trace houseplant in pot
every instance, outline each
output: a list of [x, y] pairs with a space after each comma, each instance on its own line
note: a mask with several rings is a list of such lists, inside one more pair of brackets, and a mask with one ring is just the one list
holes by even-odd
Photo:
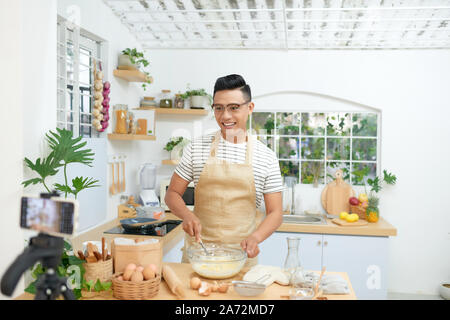
[[190, 140], [183, 137], [173, 137], [166, 145], [163, 149], [170, 152], [170, 159], [173, 160], [180, 160], [182, 156], [183, 152], [183, 148], [190, 142]]
[[141, 86], [146, 90], [147, 85], [151, 83], [153, 79], [149, 74], [149, 73], [144, 70], [150, 64], [148, 60], [144, 56], [143, 52], [139, 52], [136, 48], [130, 49], [132, 48], [125, 48], [122, 52], [118, 59], [118, 69], [123, 69], [127, 70], [131, 69], [140, 70], [146, 74], [147, 78], [146, 82]]
[[183, 94], [180, 96], [185, 100], [189, 98], [190, 100], [190, 105], [191, 109], [203, 109], [203, 106], [208, 103], [204, 102], [206, 97], [211, 105], [213, 100], [211, 95], [206, 92], [205, 89], [197, 89], [195, 90], [188, 90]]

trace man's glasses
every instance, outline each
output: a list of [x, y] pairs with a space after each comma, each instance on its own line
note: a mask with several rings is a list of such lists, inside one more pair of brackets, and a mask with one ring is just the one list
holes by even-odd
[[220, 104], [213, 104], [212, 107], [215, 113], [223, 113], [225, 110], [225, 108], [232, 113], [238, 113], [243, 105], [244, 105], [250, 102], [251, 101], [248, 101], [241, 104], [229, 104], [225, 106]]

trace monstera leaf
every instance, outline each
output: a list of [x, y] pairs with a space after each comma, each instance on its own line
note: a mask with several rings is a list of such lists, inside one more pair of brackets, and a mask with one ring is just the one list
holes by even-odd
[[91, 188], [98, 187], [100, 186], [95, 184], [99, 182], [99, 180], [95, 180], [92, 178], [87, 177], [85, 178], [81, 177], [77, 177], [72, 180], [72, 184], [73, 188], [72, 192], [75, 196], [77, 199], [77, 195], [81, 190]]
[[26, 166], [37, 173], [41, 178], [35, 178], [27, 180], [21, 183], [26, 187], [32, 184], [34, 185], [40, 183], [44, 185], [48, 192], [51, 192], [48, 188], [45, 183], [45, 179], [50, 176], [54, 176], [58, 172], [57, 168], [60, 166], [51, 153], [47, 158], [40, 159], [40, 158], [36, 159], [36, 162], [34, 163], [27, 158], [24, 159]]
[[77, 138], [73, 138], [72, 132], [65, 129], [56, 128], [57, 133], [50, 131], [50, 134], [46, 134], [47, 141], [49, 145], [53, 152], [55, 159], [62, 161], [64, 165], [71, 163], [81, 163], [92, 167], [92, 163], [94, 154], [91, 149], [79, 150], [87, 144], [87, 142], [81, 142], [82, 136]]

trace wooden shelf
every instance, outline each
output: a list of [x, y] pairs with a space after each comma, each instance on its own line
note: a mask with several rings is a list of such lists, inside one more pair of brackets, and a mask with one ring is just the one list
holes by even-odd
[[208, 114], [208, 110], [202, 109], [188, 109], [168, 108], [163, 108], [145, 107], [141, 107], [139, 108], [135, 108], [135, 110], [155, 110], [156, 115], [157, 114], [170, 114], [191, 115], [206, 115]]
[[111, 140], [127, 140], [125, 141], [134, 140], [156, 140], [156, 136], [146, 135], [141, 135], [123, 134], [108, 134], [108, 139]]
[[[121, 70], [115, 69], [113, 72], [114, 76], [130, 82], [146, 82], [147, 80], [147, 75], [144, 73], [138, 70]], [[150, 78], [150, 82], [154, 82], [151, 76]]]
[[162, 160], [162, 164], [165, 165], [177, 165], [179, 164], [179, 160]]

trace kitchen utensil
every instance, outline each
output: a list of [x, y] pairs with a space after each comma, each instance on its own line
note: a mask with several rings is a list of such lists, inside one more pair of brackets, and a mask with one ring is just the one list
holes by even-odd
[[115, 188], [115, 183], [114, 170], [115, 172], [114, 167], [114, 163], [111, 163], [112, 175], [112, 182], [110, 188], [109, 187], [110, 194], [114, 195], [116, 193]]
[[343, 170], [337, 170], [335, 174], [336, 179], [326, 185], [322, 192], [321, 197], [321, 202], [323, 207], [327, 213], [332, 214], [339, 215], [343, 211], [349, 212], [350, 209], [349, 198], [355, 196], [355, 192], [350, 185], [343, 181]]
[[199, 239], [199, 242], [202, 247], [204, 250], [207, 256], [208, 255], [212, 255], [212, 253], [208, 252], [208, 251], [204, 245], [201, 239]]
[[313, 288], [293, 288], [289, 290], [289, 296], [288, 296], [290, 300], [310, 300], [314, 298], [314, 292]]
[[82, 251], [81, 250], [77, 250], [79, 251], [77, 252], [79, 257], [81, 260], [85, 260], [86, 259]]
[[302, 276], [303, 271], [300, 263], [299, 256], [299, 248], [300, 238], [296, 237], [287, 237], [288, 251], [284, 265], [284, 270], [290, 274], [290, 279], [289, 281], [291, 285], [294, 285], [294, 282], [303, 281]]
[[126, 185], [125, 178], [125, 162], [126, 156], [122, 156], [122, 176], [123, 174], [122, 181], [122, 192], [125, 192]]
[[255, 281], [232, 281], [232, 284], [234, 289], [239, 295], [244, 296], [256, 296], [261, 294], [265, 291], [266, 287], [267, 286], [261, 283], [269, 278], [270, 278], [270, 274], [266, 274], [261, 277]]
[[130, 219], [124, 219], [120, 220], [121, 225], [125, 230], [130, 231], [135, 231], [136, 229], [140, 229], [144, 226], [150, 225], [155, 223], [159, 221], [158, 220], [150, 218], [132, 218]]
[[326, 269], [325, 265], [324, 267], [323, 265], [319, 279], [314, 289], [314, 297], [317, 297], [318, 296], [320, 283], [322, 279], [322, 277]]
[[163, 264], [162, 269], [162, 275], [169, 288], [173, 294], [174, 294], [179, 298], [184, 298], [185, 296], [185, 292], [184, 292], [182, 284], [178, 277], [171, 267], [165, 264]]
[[86, 258], [86, 262], [89, 263], [96, 263], [97, 261], [97, 257], [96, 259], [95, 255], [93, 256], [87, 256]]
[[120, 165], [119, 161], [116, 162], [117, 172], [117, 183], [116, 188], [118, 193], [123, 192], [123, 190], [121, 188], [120, 177], [120, 173], [119, 169]]
[[155, 193], [156, 177], [156, 165], [150, 163], [146, 163], [141, 165], [138, 171], [139, 173], [139, 183], [141, 188], [140, 195], [140, 199], [144, 206], [159, 207], [160, 203], [158, 198]]
[[368, 225], [368, 222], [365, 220], [359, 220], [355, 222], [348, 222], [339, 218], [335, 218], [335, 219], [330, 220], [334, 223], [340, 226], [346, 227], [350, 227], [363, 226]]
[[95, 251], [94, 254], [97, 260], [98, 261], [102, 261], [103, 259], [102, 260], [102, 255], [97, 251]]
[[240, 248], [220, 244], [210, 243], [204, 244], [210, 254], [206, 254], [203, 248], [198, 243], [194, 243], [187, 248], [187, 255], [192, 267], [196, 273], [206, 278], [215, 279], [225, 279], [233, 276], [240, 272], [247, 259], [247, 253]]
[[102, 256], [102, 260], [105, 261], [106, 259], [105, 243], [105, 239], [106, 238], [102, 237], [102, 253], [101, 251]]

